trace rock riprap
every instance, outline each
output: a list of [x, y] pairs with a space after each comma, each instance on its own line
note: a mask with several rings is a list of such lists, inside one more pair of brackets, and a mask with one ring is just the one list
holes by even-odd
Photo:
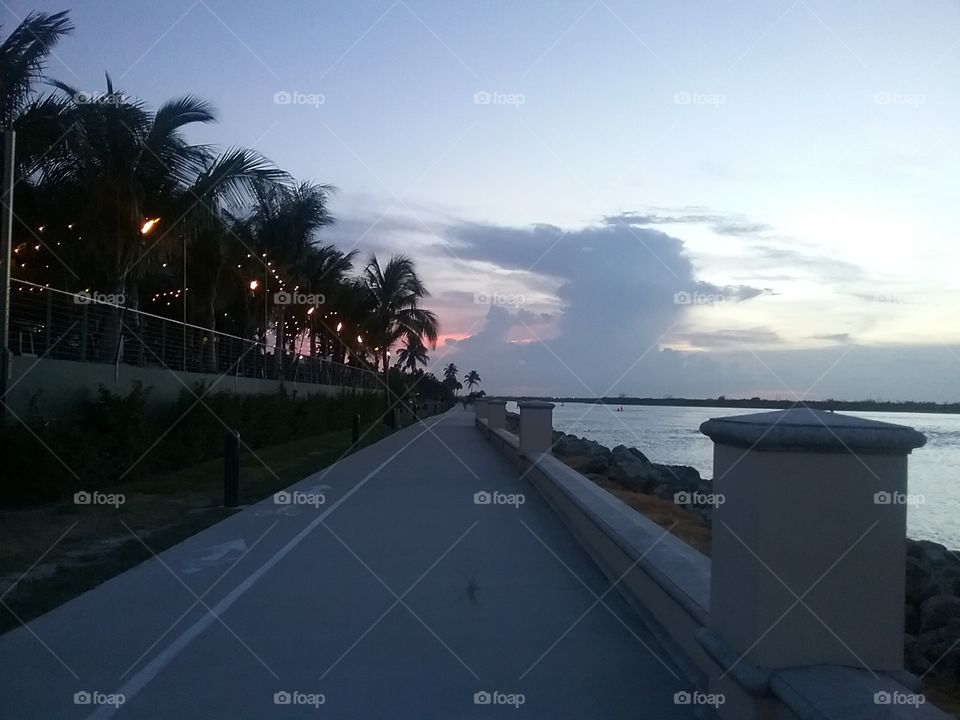
[[960, 679], [960, 553], [948, 550], [945, 546], [929, 541], [918, 541], [907, 539], [905, 630], [905, 662], [908, 670], [917, 674], [927, 674], [933, 677]]
[[594, 479], [606, 478], [631, 491], [649, 494], [671, 501], [698, 516], [709, 527], [711, 523], [712, 509], [707, 500], [711, 487], [710, 481], [701, 477], [696, 469], [688, 466], [664, 464], [652, 462], [637, 448], [620, 445], [610, 449], [595, 441], [555, 431], [552, 453], [572, 467]]

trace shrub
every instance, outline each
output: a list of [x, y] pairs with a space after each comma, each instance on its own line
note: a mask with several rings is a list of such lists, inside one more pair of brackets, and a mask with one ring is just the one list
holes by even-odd
[[355, 413], [371, 421], [381, 414], [382, 397], [373, 393], [364, 393], [303, 397], [285, 391], [264, 395], [241, 395], [225, 392], [206, 394], [203, 384], [182, 390], [177, 400], [159, 412], [148, 410], [149, 390], [137, 382], [127, 395], [117, 395], [100, 386], [96, 401], [82, 406], [76, 419], [34, 417], [26, 424], [0, 427], [0, 454], [4, 471], [0, 494], [0, 505], [24, 505], [53, 502], [83, 488], [98, 489], [126, 483], [152, 472], [175, 470], [222, 456], [226, 430], [238, 430], [245, 446], [255, 448], [350, 428]]

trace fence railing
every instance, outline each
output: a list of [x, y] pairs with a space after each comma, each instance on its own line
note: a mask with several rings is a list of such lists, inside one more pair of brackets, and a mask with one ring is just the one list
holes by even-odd
[[10, 348], [15, 355], [29, 355], [83, 362], [165, 368], [171, 370], [318, 384], [338, 385], [373, 390], [383, 387], [380, 379], [369, 369], [341, 364], [325, 358], [296, 353], [261, 342], [216, 331], [125, 307], [108, 296], [71, 293], [13, 278], [10, 295]]

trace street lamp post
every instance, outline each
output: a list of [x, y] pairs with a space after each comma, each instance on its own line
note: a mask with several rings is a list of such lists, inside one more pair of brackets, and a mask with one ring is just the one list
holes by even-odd
[[[13, 221], [13, 193], [15, 166], [14, 162], [16, 133], [8, 130], [4, 135], [4, 148], [2, 182], [2, 216], [0, 216], [0, 262], [2, 266], [0, 273], [0, 356], [0, 398], [5, 397], [10, 369], [9, 331], [12, 233]], [[0, 400], [0, 423], [6, 417], [6, 402]]]

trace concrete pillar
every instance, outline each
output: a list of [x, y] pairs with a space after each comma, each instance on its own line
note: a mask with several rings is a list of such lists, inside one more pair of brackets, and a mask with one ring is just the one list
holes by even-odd
[[547, 452], [551, 448], [553, 440], [552, 411], [554, 407], [552, 403], [540, 401], [522, 401], [518, 403], [520, 410], [520, 431], [519, 442], [521, 453], [532, 454]]
[[903, 667], [907, 455], [925, 442], [925, 436], [911, 428], [806, 408], [708, 420], [699, 429], [715, 442], [713, 492], [716, 500], [712, 524], [711, 629], [736, 655], [752, 665], [779, 668], [826, 664], [867, 667], [875, 671], [897, 671]]
[[505, 409], [506, 401], [499, 399], [487, 399], [486, 406], [487, 404], [486, 414], [487, 412], [488, 426], [491, 429], [504, 429], [506, 426], [506, 411]]
[[487, 417], [487, 403], [486, 399], [482, 398], [476, 398], [474, 401], [474, 405], [475, 417], [476, 421]]

